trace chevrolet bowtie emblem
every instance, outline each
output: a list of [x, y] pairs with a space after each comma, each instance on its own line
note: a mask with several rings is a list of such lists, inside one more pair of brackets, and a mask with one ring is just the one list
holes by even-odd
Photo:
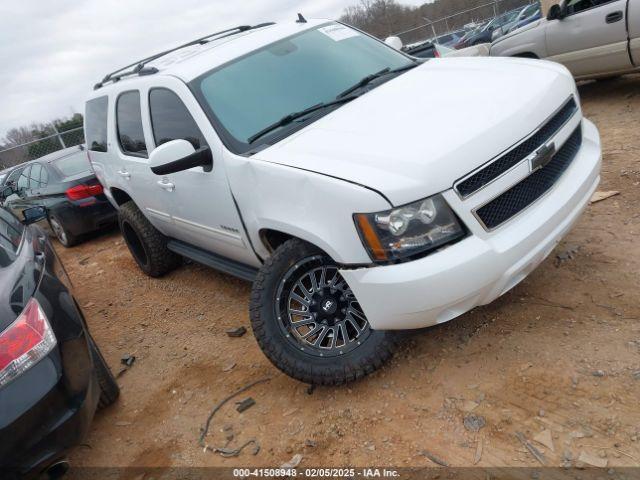
[[556, 152], [555, 144], [551, 143], [544, 146], [540, 148], [530, 162], [531, 173], [547, 165], [552, 159]]

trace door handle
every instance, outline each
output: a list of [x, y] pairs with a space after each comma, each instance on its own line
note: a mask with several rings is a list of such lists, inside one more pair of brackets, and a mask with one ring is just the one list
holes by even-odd
[[117, 173], [124, 178], [129, 179], [130, 179], [131, 175], [131, 174], [124, 169], [120, 170], [118, 170]]
[[606, 23], [608, 24], [615, 23], [623, 19], [623, 15], [624, 16], [622, 11], [618, 11], [611, 13], [606, 16]]
[[175, 188], [175, 184], [167, 181], [166, 180], [162, 180], [157, 182], [157, 184], [162, 188], [170, 192], [172, 192]]

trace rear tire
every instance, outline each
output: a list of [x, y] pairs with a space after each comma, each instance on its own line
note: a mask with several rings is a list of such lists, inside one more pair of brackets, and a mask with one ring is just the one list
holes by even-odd
[[89, 339], [90, 350], [100, 389], [100, 396], [98, 404], [98, 410], [102, 409], [113, 404], [119, 396], [120, 390], [115, 378], [94, 341], [90, 336]]
[[50, 217], [49, 220], [50, 227], [54, 234], [58, 240], [64, 247], [69, 248], [78, 244], [79, 238], [68, 231], [60, 221], [55, 217]]
[[159, 277], [177, 268], [181, 262], [181, 257], [167, 248], [167, 239], [146, 218], [132, 200], [122, 205], [119, 210], [118, 219], [121, 232], [128, 247], [137, 264], [144, 273], [152, 277]]
[[[282, 244], [265, 262], [254, 281], [250, 303], [250, 318], [254, 334], [263, 352], [274, 365], [286, 374], [303, 382], [318, 385], [336, 385], [357, 380], [381, 367], [392, 356], [398, 338], [394, 332], [371, 330], [365, 316], [353, 293], [340, 274], [336, 263], [327, 255], [316, 247], [297, 239], [291, 239]], [[304, 291], [298, 290], [300, 281], [307, 286]], [[305, 291], [304, 300], [298, 294]], [[306, 302], [297, 302], [295, 297]]]

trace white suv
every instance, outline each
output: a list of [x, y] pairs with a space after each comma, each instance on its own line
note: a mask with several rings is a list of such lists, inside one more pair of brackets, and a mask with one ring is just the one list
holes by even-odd
[[150, 276], [160, 276], [178, 265], [184, 256], [253, 282], [250, 313], [254, 334], [267, 357], [286, 374], [312, 384], [339, 384], [372, 372], [391, 356], [396, 340], [393, 330], [420, 328], [448, 321], [475, 307], [492, 301], [520, 282], [543, 260], [577, 220], [599, 182], [601, 150], [597, 129], [582, 116], [574, 80], [564, 66], [525, 59], [458, 58], [418, 61], [357, 30], [333, 21], [300, 20], [296, 22], [240, 27], [212, 35], [121, 69], [97, 84], [86, 105], [86, 138], [92, 163], [105, 191], [118, 209], [122, 233], [139, 267]]

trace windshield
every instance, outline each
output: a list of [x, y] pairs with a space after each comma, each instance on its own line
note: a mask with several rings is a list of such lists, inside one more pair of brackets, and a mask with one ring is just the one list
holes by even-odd
[[[321, 103], [335, 100], [338, 95], [365, 77], [386, 68], [393, 69], [412, 64], [412, 60], [403, 54], [372, 38], [340, 24], [332, 23], [297, 34], [267, 46], [231, 63], [203, 75], [192, 82], [195, 92], [230, 149], [243, 154], [252, 148], [248, 141], [253, 135], [287, 115]], [[301, 127], [305, 120], [301, 119], [264, 136], [259, 143], [268, 143], [283, 138], [284, 133], [289, 134]], [[330, 108], [317, 114], [330, 113]]]

